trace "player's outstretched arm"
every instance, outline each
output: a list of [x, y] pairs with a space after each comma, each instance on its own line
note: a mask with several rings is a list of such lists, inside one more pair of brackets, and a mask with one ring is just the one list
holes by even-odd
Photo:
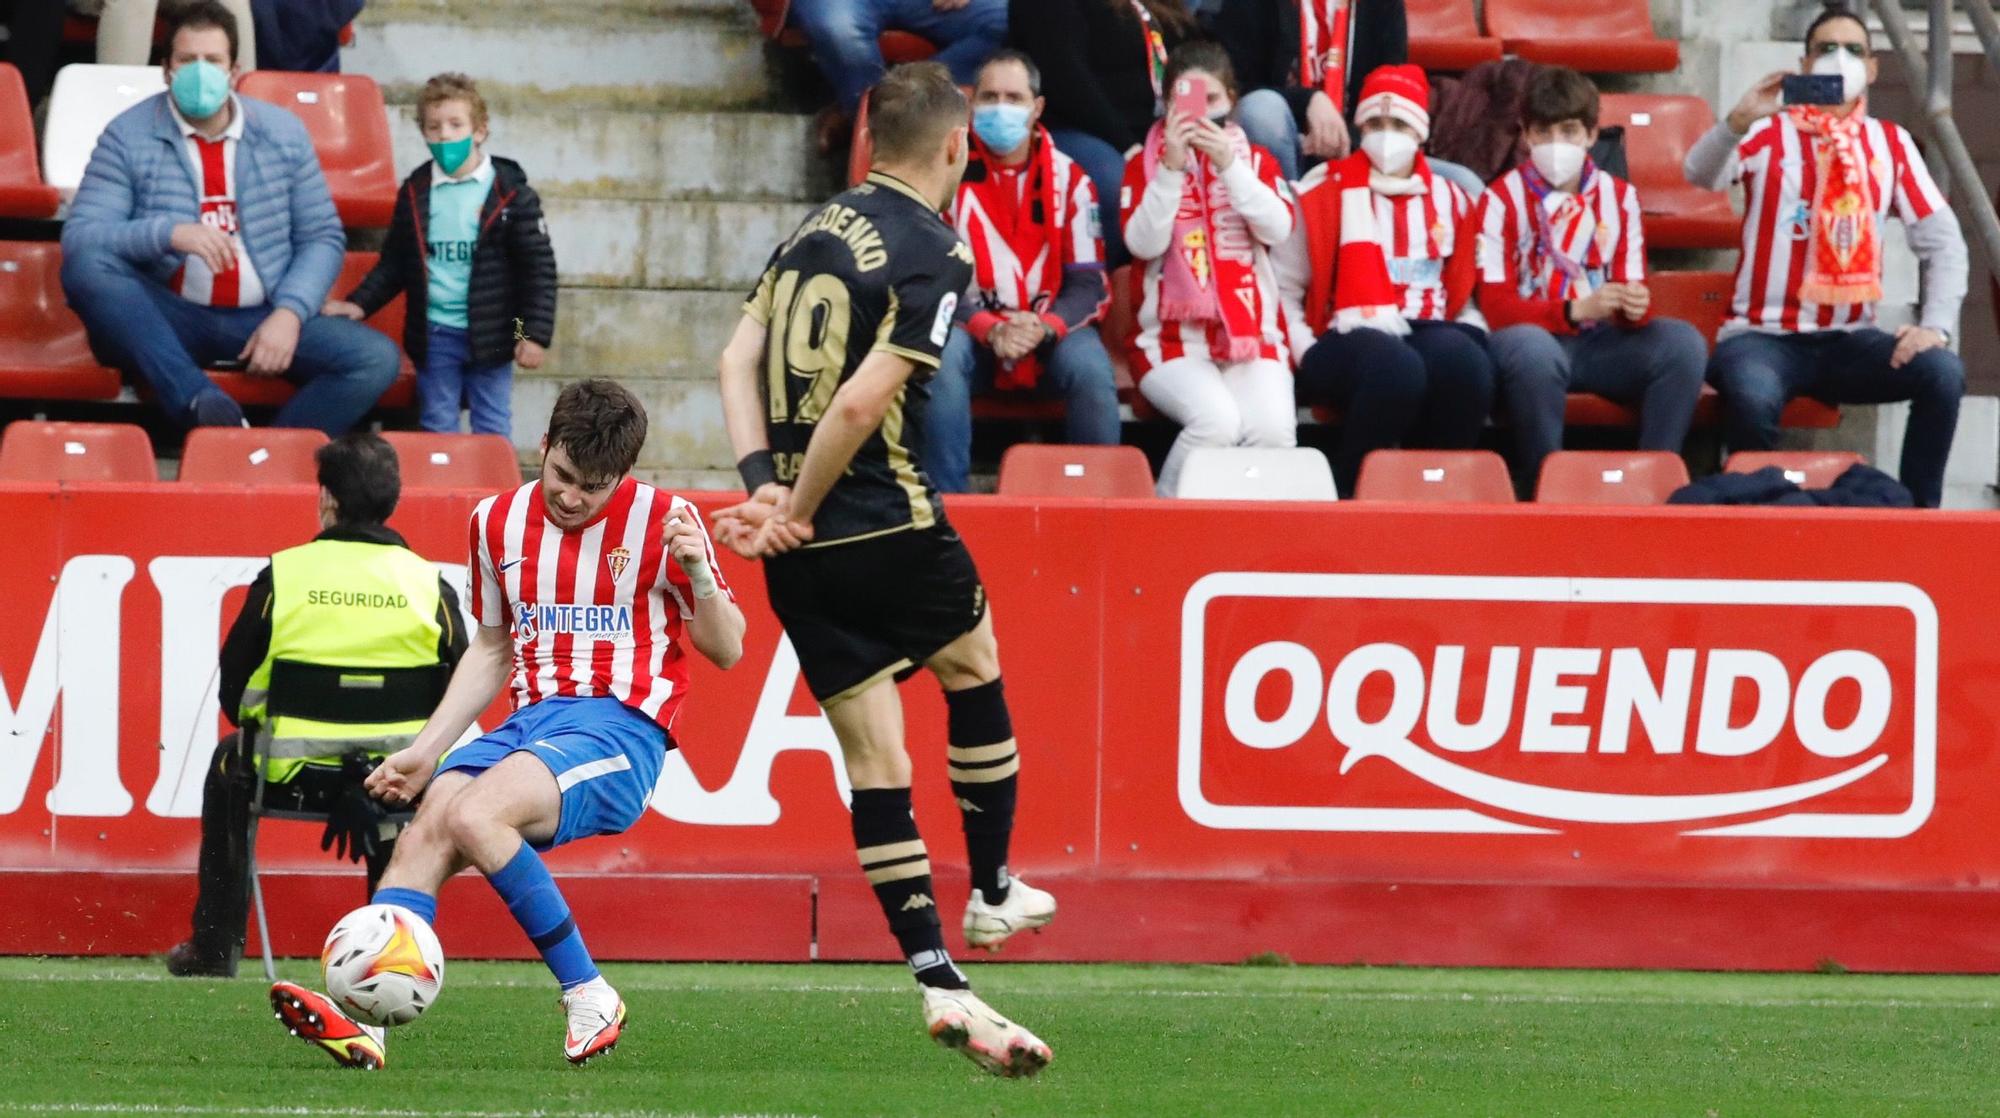
[[758, 368], [768, 333], [767, 327], [750, 315], [741, 316], [733, 335], [718, 360], [720, 391], [726, 427], [737, 460], [758, 451], [770, 449], [763, 415], [764, 405], [758, 382]]
[[825, 417], [815, 426], [786, 513], [793, 522], [808, 525], [828, 492], [845, 471], [860, 447], [879, 427], [888, 409], [917, 367], [910, 359], [879, 349], [867, 355], [850, 379], [836, 390]]
[[367, 779], [368, 792], [390, 804], [405, 804], [414, 800], [428, 782], [444, 752], [455, 743], [499, 694], [512, 670], [512, 640], [508, 627], [479, 625], [451, 677], [444, 696], [411, 745], [387, 758]]

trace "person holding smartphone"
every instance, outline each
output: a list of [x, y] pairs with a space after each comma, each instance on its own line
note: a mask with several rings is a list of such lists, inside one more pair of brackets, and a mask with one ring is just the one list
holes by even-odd
[[[1764, 450], [1774, 446], [1785, 403], [1802, 395], [1837, 404], [1911, 401], [1899, 475], [1920, 506], [1937, 507], [1964, 386], [1964, 366], [1949, 346], [1967, 288], [1968, 254], [1961, 228], [1905, 128], [1869, 116], [1865, 91], [1878, 72], [1865, 23], [1852, 11], [1832, 6], [1815, 19], [1806, 33], [1801, 75], [1769, 74], [1752, 86], [1733, 109], [1690, 149], [1683, 167], [1689, 182], [1712, 190], [1742, 183], [1747, 203], [1733, 304], [1706, 373], [1723, 397], [1725, 438], [1731, 450]], [[1878, 325], [1877, 305], [1882, 298], [1883, 225], [1892, 214], [1906, 225], [1908, 245], [1921, 262], [1923, 299], [1917, 320], [1887, 332]]]

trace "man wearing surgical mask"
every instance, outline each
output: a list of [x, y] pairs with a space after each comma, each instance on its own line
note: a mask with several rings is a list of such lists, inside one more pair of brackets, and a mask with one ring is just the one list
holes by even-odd
[[[1766, 75], [1688, 152], [1683, 171], [1691, 183], [1718, 191], [1740, 181], [1748, 201], [1733, 303], [1706, 374], [1722, 395], [1725, 437], [1731, 450], [1766, 450], [1775, 444], [1785, 403], [1802, 395], [1837, 404], [1911, 401], [1899, 475], [1920, 506], [1938, 506], [1964, 384], [1963, 364], [1949, 347], [1967, 285], [1968, 253], [1960, 227], [1906, 129], [1868, 116], [1866, 90], [1877, 74], [1866, 26], [1850, 11], [1829, 7], [1808, 28], [1801, 71], [1839, 78], [1838, 104], [1785, 103], [1783, 72]], [[1890, 333], [1878, 327], [1877, 306], [1882, 297], [1883, 227], [1891, 212], [1906, 226], [1908, 246], [1920, 261], [1923, 297], [1917, 320]]]
[[1025, 54], [1003, 49], [981, 67], [973, 96], [972, 139], [967, 169], [948, 215], [974, 255], [974, 287], [963, 300], [932, 385], [923, 458], [934, 484], [943, 492], [963, 492], [969, 482], [971, 429], [970, 400], [974, 392], [1032, 393], [1065, 401], [1065, 442], [1086, 445], [1117, 445], [1121, 436], [1120, 416], [1111, 362], [1094, 326], [1108, 302], [1098, 202], [1092, 182], [1079, 165], [1058, 150], [1041, 124], [1041, 72]]
[[1566, 67], [1544, 67], [1531, 78], [1523, 101], [1523, 124], [1532, 159], [1494, 181], [1479, 202], [1479, 305], [1495, 331], [1491, 343], [1501, 398], [1510, 417], [1516, 443], [1517, 487], [1532, 493], [1545, 457], [1561, 447], [1568, 393], [1591, 393], [1639, 411], [1638, 448], [1680, 452], [1699, 396], [1707, 346], [1700, 333], [1686, 322], [1651, 315], [1640, 201], [1632, 185], [1594, 166], [1587, 153], [1597, 137], [1599, 95], [1589, 79]]
[[177, 9], [168, 26], [167, 91], [132, 106], [107, 125], [91, 157], [62, 233], [64, 290], [101, 358], [144, 382], [171, 420], [184, 427], [244, 424], [243, 411], [203, 370], [229, 364], [257, 377], [284, 377], [297, 388], [276, 414], [274, 425], [313, 427], [337, 436], [355, 425], [394, 380], [400, 360], [393, 342], [364, 326], [317, 313], [344, 261], [345, 237], [308, 134], [296, 115], [234, 94], [238, 30], [234, 17], [219, 3], [206, 0]]

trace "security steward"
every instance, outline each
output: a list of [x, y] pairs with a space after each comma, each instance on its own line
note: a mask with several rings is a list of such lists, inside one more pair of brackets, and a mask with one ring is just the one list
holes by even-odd
[[222, 739], [205, 780], [193, 936], [168, 952], [168, 970], [181, 976], [234, 976], [245, 944], [249, 897], [249, 818], [257, 783], [255, 743], [262, 734], [265, 744], [265, 808], [329, 813], [321, 848], [367, 863], [369, 892], [389, 862], [397, 827], [382, 804], [366, 794], [361, 782], [382, 756], [409, 744], [467, 644], [457, 596], [431, 563], [415, 554], [385, 522], [398, 504], [400, 481], [396, 451], [376, 434], [350, 434], [320, 448], [316, 454], [321, 532], [310, 542], [275, 554], [253, 583], [220, 653], [219, 696], [224, 712], [243, 732]]

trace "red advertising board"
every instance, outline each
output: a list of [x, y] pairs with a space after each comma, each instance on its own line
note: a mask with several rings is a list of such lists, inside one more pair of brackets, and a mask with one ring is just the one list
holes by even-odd
[[[990, 588], [1024, 766], [1014, 866], [1060, 896], [1063, 917], [1009, 958], [1231, 960], [1269, 949], [1310, 961], [1791, 968], [1832, 959], [1855, 969], [2000, 970], [2000, 847], [1988, 838], [2000, 776], [1994, 679], [2000, 596], [1986, 572], [2000, 516], [1824, 511], [1242, 506], [967, 499], [951, 506]], [[220, 728], [213, 653], [263, 555], [314, 531], [312, 492], [167, 485], [0, 490], [13, 558], [0, 579], [0, 893], [0, 951], [158, 952], [186, 934], [202, 772]], [[756, 566], [725, 558], [751, 622], [744, 661], [727, 674], [701, 665], [651, 812], [629, 835], [579, 843], [551, 857], [598, 952], [617, 958], [883, 958], [892, 946], [852, 858], [836, 747], [764, 602]], [[321, 855], [314, 827], [273, 823], [260, 843], [278, 948], [304, 954], [361, 894], [359, 875]], [[904, 685], [919, 811], [950, 915], [964, 897], [957, 815], [943, 777], [944, 709], [930, 681]], [[475, 876], [448, 887], [440, 932], [455, 955], [527, 955], [527, 945]], [[472, 495], [409, 495], [393, 523], [456, 579]]]

